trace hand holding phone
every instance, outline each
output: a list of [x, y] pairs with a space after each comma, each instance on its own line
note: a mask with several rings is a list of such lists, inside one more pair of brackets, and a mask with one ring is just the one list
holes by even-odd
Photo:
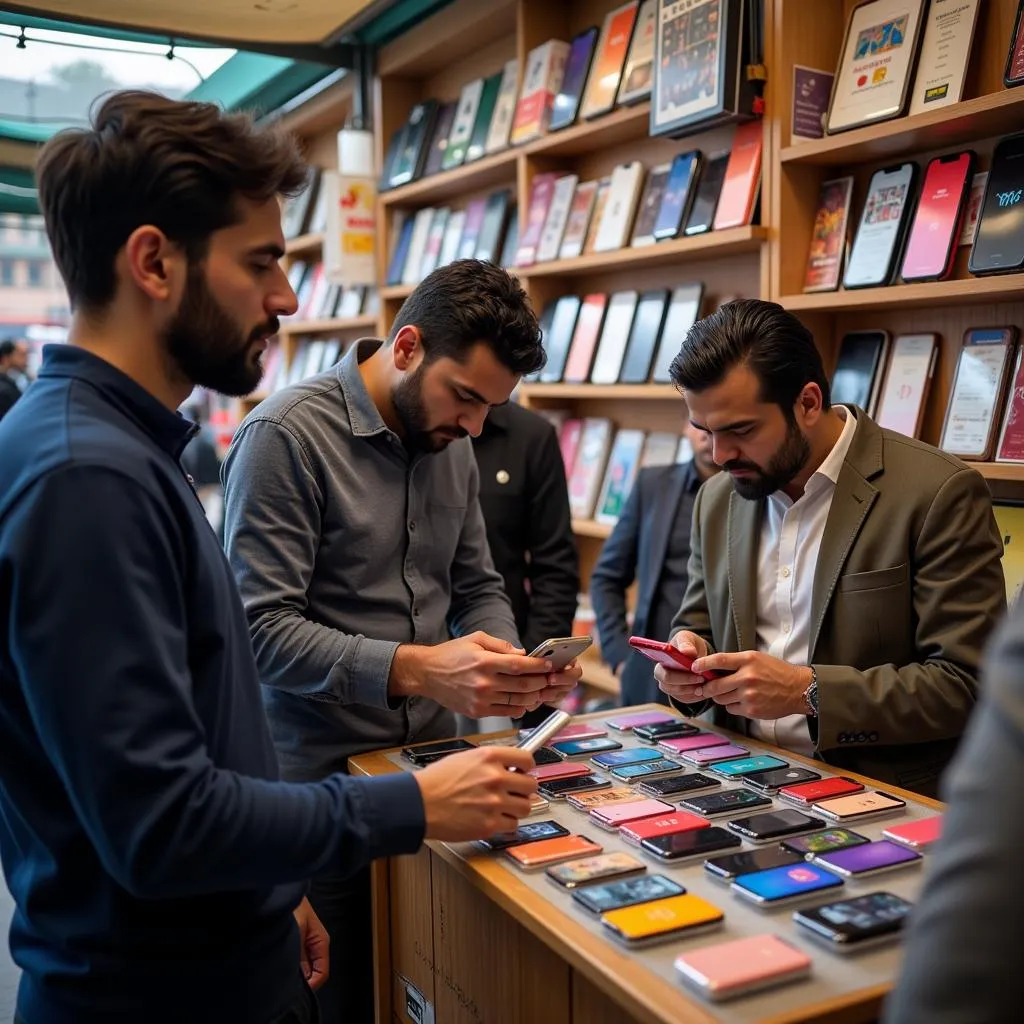
[[629, 641], [631, 647], [657, 663], [655, 674], [661, 690], [674, 699], [684, 703], [698, 703], [704, 700], [703, 684], [715, 678], [715, 674], [700, 675], [692, 672], [693, 661], [710, 654], [707, 643], [693, 632], [681, 631], [673, 636], [667, 644], [640, 637], [631, 637]]

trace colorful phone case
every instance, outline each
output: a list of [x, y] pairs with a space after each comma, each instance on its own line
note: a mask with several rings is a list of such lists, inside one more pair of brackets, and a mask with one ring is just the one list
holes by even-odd
[[699, 767], [704, 767], [719, 762], [738, 758], [750, 753], [749, 749], [740, 745], [727, 743], [722, 745], [698, 748], [694, 750], [687, 751], [681, 754], [682, 760]]
[[856, 877], [881, 871], [908, 867], [921, 864], [923, 859], [921, 854], [906, 847], [883, 839], [817, 855], [813, 859], [813, 863], [847, 877]]
[[609, 789], [596, 792], [573, 795], [568, 798], [568, 803], [576, 809], [588, 812], [594, 808], [610, 804], [632, 803], [637, 801], [636, 791], [630, 787], [618, 786]]
[[810, 972], [812, 961], [806, 954], [775, 935], [764, 934], [731, 941], [682, 954], [676, 958], [674, 965], [682, 980], [706, 995], [713, 1001], [719, 1001], [806, 977]]
[[504, 851], [504, 855], [522, 869], [526, 870], [539, 868], [562, 861], [601, 853], [603, 849], [601, 845], [582, 835], [571, 835], [527, 844], [523, 846], [512, 847]]
[[865, 787], [860, 783], [844, 777], [832, 777], [813, 782], [801, 783], [796, 785], [783, 787], [779, 792], [780, 799], [803, 806], [810, 806], [816, 802], [863, 791]]
[[890, 827], [881, 833], [884, 837], [913, 850], [927, 849], [941, 837], [942, 815], [939, 815]]
[[530, 770], [528, 774], [540, 782], [590, 774], [590, 769], [587, 765], [580, 763], [562, 763], [557, 764], [543, 765]]
[[617, 851], [569, 861], [548, 868], [546, 873], [553, 882], [566, 889], [573, 889], [599, 880], [620, 877], [627, 877], [645, 872], [647, 867], [640, 861], [628, 853]]
[[660, 775], [671, 774], [680, 772], [684, 769], [679, 763], [668, 759], [662, 758], [641, 763], [619, 766], [611, 770], [612, 777], [622, 781], [630, 781]]
[[615, 829], [626, 823], [673, 812], [675, 808], [670, 804], [656, 799], [645, 799], [611, 806], [599, 806], [590, 811], [590, 816], [601, 825]]
[[717, 764], [710, 768], [711, 772], [727, 778], [734, 778], [754, 772], [775, 768], [784, 768], [788, 766], [788, 762], [769, 755], [761, 755]]
[[700, 749], [705, 749], [715, 746], [723, 746], [729, 743], [728, 738], [712, 733], [704, 732], [682, 737], [670, 738], [659, 742], [658, 746], [663, 752], [678, 754], [688, 751]]
[[638, 845], [645, 839], [662, 835], [675, 834], [709, 827], [709, 820], [687, 812], [678, 812], [670, 815], [642, 819], [622, 826], [619, 833], [626, 842]]
[[599, 754], [592, 758], [593, 762], [600, 767], [608, 769], [625, 765], [657, 760], [662, 759], [664, 755], [656, 749], [638, 747], [604, 754]]
[[664, 712], [652, 711], [648, 712], [641, 712], [606, 720], [606, 724], [611, 728], [617, 731], [628, 731], [639, 725], [645, 725], [668, 721], [678, 720], [679, 716], [672, 715]]
[[602, 924], [617, 938], [629, 944], [676, 936], [680, 933], [717, 924], [724, 920], [723, 911], [692, 893], [686, 894], [605, 913], [601, 917]]
[[622, 743], [607, 737], [597, 737], [585, 739], [576, 739], [564, 741], [552, 742], [551, 747], [556, 753], [563, 757], [591, 756], [590, 754], [622, 749]]
[[902, 811], [906, 806], [905, 801], [877, 791], [857, 794], [824, 801], [814, 804], [812, 809], [829, 819], [835, 821], [854, 820]]

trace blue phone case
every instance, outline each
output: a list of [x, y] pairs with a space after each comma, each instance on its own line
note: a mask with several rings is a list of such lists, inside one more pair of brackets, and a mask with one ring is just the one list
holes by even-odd
[[711, 766], [709, 771], [724, 777], [735, 777], [769, 769], [788, 767], [788, 763], [778, 758], [767, 755], [763, 755], [722, 762]]

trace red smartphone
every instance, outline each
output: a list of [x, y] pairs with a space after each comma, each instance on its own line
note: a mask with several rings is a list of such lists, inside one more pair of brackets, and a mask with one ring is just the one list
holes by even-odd
[[927, 165], [917, 206], [909, 232], [901, 273], [904, 282], [946, 279], [951, 274], [960, 236], [966, 201], [972, 183], [975, 154], [968, 150], [934, 159]]
[[[628, 641], [630, 646], [651, 660], [672, 670], [692, 671], [692, 666], [694, 659], [684, 654], [669, 643], [652, 640], [636, 636], [631, 636]], [[709, 680], [715, 678], [715, 673], [696, 673]]]
[[782, 787], [778, 794], [780, 799], [803, 806], [810, 806], [817, 801], [864, 791], [863, 785], [845, 777], [837, 776], [809, 782]]

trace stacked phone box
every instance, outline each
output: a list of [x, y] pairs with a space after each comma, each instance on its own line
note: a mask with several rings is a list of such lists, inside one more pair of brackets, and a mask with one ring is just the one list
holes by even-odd
[[[549, 898], [598, 927], [601, 934], [632, 951], [656, 947], [669, 953], [671, 972], [704, 998], [715, 1001], [738, 998], [789, 982], [813, 984], [815, 975], [843, 976], [844, 957], [831, 955], [889, 948], [897, 942], [918, 887], [924, 850], [938, 835], [941, 816], [856, 782], [748, 749], [698, 723], [665, 712], [649, 711], [572, 724], [535, 755], [540, 789], [533, 813], [516, 831], [473, 846], [499, 857]], [[444, 756], [439, 743], [429, 757]]]

